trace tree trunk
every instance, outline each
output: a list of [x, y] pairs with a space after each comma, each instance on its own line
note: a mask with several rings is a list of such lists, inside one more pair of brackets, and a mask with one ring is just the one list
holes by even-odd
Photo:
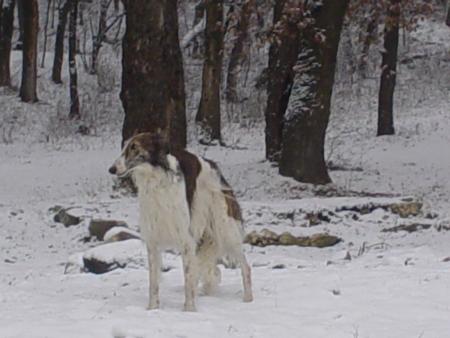
[[386, 135], [391, 135], [395, 134], [393, 116], [394, 93], [396, 82], [396, 72], [399, 37], [400, 0], [390, 0], [386, 18], [384, 34], [384, 48], [382, 54], [382, 68], [380, 83], [378, 106], [378, 125], [377, 136]]
[[23, 49], [22, 78], [20, 92], [21, 99], [25, 102], [34, 102], [38, 101], [36, 90], [37, 78], [37, 46], [39, 23], [38, 4], [36, 0], [19, 0], [22, 4], [24, 24], [23, 29]]
[[[266, 158], [271, 161], [278, 161], [280, 157], [282, 142], [283, 118], [285, 114], [288, 104], [294, 77], [293, 67], [297, 59], [299, 40], [298, 28], [294, 25], [286, 25], [283, 30], [272, 43], [269, 49], [268, 74], [267, 91], [267, 102], [265, 114], [265, 120], [266, 124], [265, 131]], [[277, 0], [274, 7], [273, 20], [273, 27], [277, 26], [282, 18], [283, 10], [286, 0]]]
[[215, 140], [221, 141], [221, 124], [220, 101], [220, 93], [223, 53], [223, 41], [224, 37], [223, 24], [223, 0], [206, 0], [206, 16], [205, 43], [205, 52], [202, 76], [202, 87], [201, 98], [197, 114], [195, 119], [201, 129], [202, 134], [200, 140], [202, 142], [208, 144]]
[[[45, 66], [45, 60], [47, 45], [47, 39], [48, 27], [50, 15], [51, 6], [52, 0], [47, 0], [47, 10], [45, 23], [44, 30], [44, 40], [42, 56], [41, 63], [41, 68], [44, 68]], [[53, 0], [55, 1], [57, 0]]]
[[1, 0], [0, 3], [0, 86], [11, 86], [10, 67], [11, 43], [13, 31], [14, 12], [15, 2], [14, 0], [10, 1], [5, 4], [3, 2], [6, 0]]
[[447, 0], [446, 11], [447, 15], [446, 16], [446, 25], [450, 27], [450, 0]]
[[[204, 52], [203, 53], [204, 41], [204, 34], [198, 34], [194, 39], [192, 44], [193, 44], [192, 54], [195, 57], [203, 56]], [[196, 5], [195, 7], [193, 24], [192, 27], [195, 27], [202, 19], [203, 21], [205, 10], [205, 0], [200, 0]]]
[[250, 20], [252, 12], [255, 8], [255, 0], [247, 0], [242, 6], [236, 29], [237, 35], [231, 53], [227, 73], [226, 96], [226, 101], [235, 103], [238, 101], [237, 86], [238, 79], [242, 66], [248, 56], [248, 51], [249, 47], [248, 45]]
[[68, 46], [69, 50], [68, 55], [69, 72], [70, 84], [70, 106], [69, 119], [80, 119], [79, 102], [77, 80], [76, 49], [77, 51], [77, 24], [78, 4], [78, 0], [69, 0], [71, 3], [70, 17], [69, 24], [69, 42]]
[[184, 148], [186, 144], [186, 125], [184, 80], [182, 58], [179, 42], [178, 33], [177, 0], [125, 0], [124, 4], [126, 12], [126, 30], [123, 42], [122, 77], [122, 87], [120, 96], [125, 112], [125, 118], [122, 132], [123, 142], [129, 138], [136, 132], [154, 131], [160, 128], [169, 135], [171, 146]]
[[71, 0], [61, 0], [60, 5], [58, 12], [58, 20], [56, 37], [55, 44], [55, 49], [53, 65], [52, 70], [52, 81], [58, 84], [62, 83], [61, 76], [61, 71], [63, 62], [64, 46], [64, 39], [67, 20], [68, 13], [70, 8], [70, 4]]
[[24, 26], [24, 14], [23, 3], [19, 0], [17, 3], [17, 14], [19, 25], [19, 35], [18, 39], [14, 48], [16, 50], [22, 50], [23, 46]]
[[97, 34], [93, 39], [93, 46], [91, 64], [90, 70], [90, 74], [97, 74], [97, 61], [99, 52], [103, 41], [105, 37], [106, 23], [106, 18], [109, 4], [109, 0], [101, 0], [100, 3], [99, 19], [98, 26]]
[[293, 88], [288, 110], [285, 116], [282, 151], [280, 162], [280, 174], [291, 177], [302, 182], [316, 184], [325, 184], [331, 182], [327, 169], [324, 157], [324, 150], [325, 136], [330, 114], [330, 106], [335, 73], [337, 53], [345, 13], [349, 0], [324, 0], [320, 3], [311, 4], [311, 16], [315, 21], [302, 31]]
[[379, 0], [373, 0], [368, 4], [371, 8], [369, 12], [369, 16], [366, 29], [364, 33], [363, 39], [363, 45], [359, 62], [358, 66], [358, 70], [360, 74], [363, 78], [367, 77], [368, 64], [369, 60], [369, 53], [370, 47], [377, 39], [379, 19], [379, 12], [376, 8], [377, 4], [375, 2]]

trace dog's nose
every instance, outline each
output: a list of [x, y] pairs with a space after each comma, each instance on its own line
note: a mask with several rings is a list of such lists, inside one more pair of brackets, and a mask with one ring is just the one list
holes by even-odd
[[116, 166], [111, 166], [109, 169], [109, 173], [114, 175], [115, 173], [116, 175], [117, 170]]

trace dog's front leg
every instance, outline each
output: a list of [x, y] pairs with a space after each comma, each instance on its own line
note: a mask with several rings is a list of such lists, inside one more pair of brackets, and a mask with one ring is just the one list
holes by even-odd
[[161, 255], [160, 251], [156, 248], [151, 248], [147, 246], [148, 259], [149, 273], [149, 304], [148, 309], [150, 310], [159, 308], [160, 303], [159, 296], [159, 287], [161, 264]]
[[193, 246], [188, 246], [190, 247], [186, 247], [182, 254], [183, 268], [184, 272], [185, 290], [185, 298], [184, 311], [196, 311], [195, 302], [196, 292], [198, 280], [197, 262], [196, 259]]

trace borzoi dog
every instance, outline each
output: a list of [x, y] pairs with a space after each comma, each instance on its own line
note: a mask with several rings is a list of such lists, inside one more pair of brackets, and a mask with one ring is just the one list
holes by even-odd
[[175, 249], [181, 253], [184, 273], [185, 293], [184, 310], [195, 311], [195, 300], [197, 285], [201, 280], [204, 292], [209, 295], [220, 282], [220, 271], [217, 265], [219, 259], [226, 258], [238, 264], [241, 270], [243, 282], [243, 300], [248, 303], [253, 299], [251, 285], [251, 271], [243, 252], [243, 234], [241, 210], [232, 190], [221, 174], [216, 164], [184, 150], [169, 150], [168, 141], [160, 132], [138, 134], [126, 142], [121, 155], [109, 169], [109, 173], [124, 177], [130, 173], [137, 187], [140, 211], [139, 219], [142, 237], [146, 242], [149, 266], [149, 309], [159, 308], [159, 277], [161, 266], [161, 252], [168, 249]]

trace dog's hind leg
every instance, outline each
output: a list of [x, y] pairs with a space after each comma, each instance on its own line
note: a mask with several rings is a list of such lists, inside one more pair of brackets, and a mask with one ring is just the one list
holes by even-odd
[[251, 269], [246, 259], [245, 255], [242, 251], [239, 256], [239, 262], [242, 276], [244, 293], [243, 294], [243, 301], [246, 302], [251, 302], [253, 299], [252, 288], [251, 273]]
[[150, 310], [159, 308], [160, 303], [159, 296], [159, 287], [161, 264], [161, 255], [160, 251], [156, 248], [151, 248], [151, 249], [147, 246], [148, 259], [149, 277], [149, 304], [148, 308]]
[[218, 259], [216, 247], [211, 238], [204, 236], [205, 237], [203, 241], [199, 246], [197, 252], [197, 259], [199, 267], [200, 278], [202, 283], [202, 288], [205, 295], [209, 295], [213, 293], [216, 289], [221, 280], [221, 274], [220, 270], [217, 265], [217, 259]]
[[190, 246], [186, 246], [182, 253], [182, 260], [184, 273], [185, 285], [185, 298], [184, 311], [196, 311], [195, 302], [196, 293], [198, 278], [198, 272], [197, 261], [195, 255], [194, 245]]

